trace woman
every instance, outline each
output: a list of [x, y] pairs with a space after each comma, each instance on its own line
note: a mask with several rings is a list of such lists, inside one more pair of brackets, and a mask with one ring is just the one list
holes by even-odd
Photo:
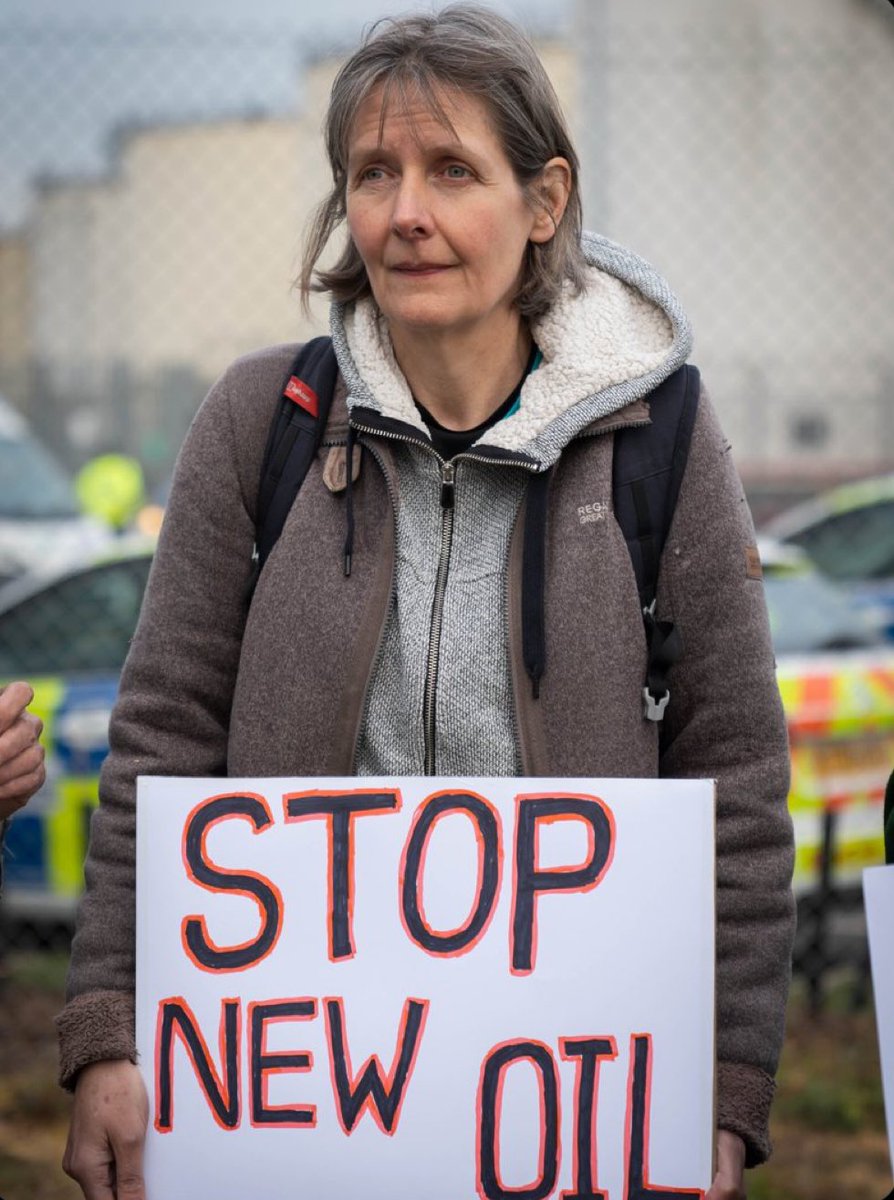
[[[235, 363], [207, 397], [184, 446], [140, 624], [122, 681], [87, 867], [88, 885], [73, 951], [69, 1004], [60, 1020], [63, 1083], [78, 1085], [66, 1166], [90, 1196], [106, 1196], [113, 1163], [119, 1195], [142, 1196], [138, 1179], [147, 1100], [133, 1062], [133, 792], [136, 773], [212, 775], [419, 774], [716, 777], [718, 784], [718, 1171], [710, 1200], [743, 1195], [742, 1168], [768, 1155], [767, 1117], [781, 1035], [792, 929], [786, 741], [748, 512], [708, 401], [702, 396], [660, 580], [658, 615], [672, 614], [685, 639], [661, 736], [642, 710], [643, 629], [628, 550], [614, 520], [579, 521], [580, 506], [611, 503], [612, 431], [648, 420], [647, 397], [686, 361], [688, 326], [667, 286], [645, 263], [604, 239], [582, 234], [577, 161], [554, 94], [536, 55], [515, 29], [487, 10], [459, 4], [439, 14], [383, 23], [348, 61], [334, 84], [325, 134], [334, 183], [311, 235], [302, 282], [333, 294], [332, 333], [341, 375], [324, 441], [247, 608], [259, 463], [294, 347], [278, 347]], [[527, 668], [521, 648], [522, 548], [534, 508], [547, 519], [544, 598], [546, 670]], [[331, 271], [317, 272], [318, 255], [343, 218], [349, 231], [343, 255]], [[348, 505], [354, 517], [350, 575], [341, 559]]]

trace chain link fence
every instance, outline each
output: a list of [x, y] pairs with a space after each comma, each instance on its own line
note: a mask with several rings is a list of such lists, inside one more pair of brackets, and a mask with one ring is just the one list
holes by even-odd
[[23, 23], [0, 25], [0, 70], [4, 79], [3, 157], [8, 168], [0, 192], [0, 273], [0, 390], [25, 414], [47, 444], [70, 467], [111, 448], [138, 456], [152, 485], [164, 483], [189, 421], [207, 387], [234, 356], [273, 341], [293, 339], [307, 332], [289, 287], [304, 216], [323, 188], [316, 105], [313, 98], [314, 68], [303, 72], [294, 37], [285, 29], [189, 23], [52, 26]]
[[784, 496], [834, 479], [890, 470], [894, 461], [894, 249], [890, 235], [890, 192], [894, 182], [894, 13], [888, 0], [752, 0], [731, 6], [702, 0], [580, 2], [577, 7], [580, 88], [576, 116], [590, 223], [654, 260], [680, 294], [696, 328], [695, 360], [702, 366], [732, 440], [741, 470], [756, 493], [776, 486]]
[[[583, 163], [586, 223], [651, 259], [676, 287], [694, 321], [696, 352], [760, 512], [836, 480], [894, 470], [894, 240], [890, 236], [890, 196], [894, 190], [894, 8], [885, 0], [752, 0], [732, 5], [703, 0], [579, 0], [564, 30], [543, 30], [542, 53], [573, 123]], [[318, 130], [338, 48], [282, 27], [189, 22], [41, 23], [0, 19], [0, 394], [0, 435], [20, 457], [28, 434], [53, 451], [67, 473], [108, 451], [138, 460], [149, 497], [163, 501], [176, 450], [205, 390], [234, 356], [271, 342], [297, 340], [326, 328], [322, 306], [305, 319], [291, 288], [304, 222], [328, 184]], [[5, 938], [65, 938], [78, 889], [86, 828], [120, 661], [135, 614], [134, 585], [149, 557], [118, 542], [113, 561], [0, 603], [0, 678], [35, 678], [50, 751], [50, 782], [8, 836]], [[14, 502], [11, 468], [0, 480], [1, 536], [26, 512], [43, 522], [27, 526], [31, 565], [45, 566], [53, 522], [78, 508], [71, 497], [37, 513], [27, 507], [52, 493], [34, 466]], [[832, 877], [810, 914], [823, 925], [805, 952], [819, 974], [840, 959], [866, 969], [859, 932], [855, 942]], [[104, 536], [86, 521], [79, 534], [88, 565]], [[894, 728], [894, 699], [886, 697], [872, 719]], [[820, 804], [813, 863], [819, 882], [823, 858]], [[877, 805], [881, 768], [865, 803]], [[845, 924], [831, 928], [839, 907]]]

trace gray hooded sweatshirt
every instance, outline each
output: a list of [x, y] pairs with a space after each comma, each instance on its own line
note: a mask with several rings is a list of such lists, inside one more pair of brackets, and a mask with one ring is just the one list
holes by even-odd
[[[583, 247], [593, 267], [588, 289], [580, 298], [565, 294], [531, 330], [545, 361], [524, 383], [517, 412], [488, 430], [470, 450], [446, 466], [432, 450], [429, 435], [393, 355], [385, 322], [370, 299], [348, 310], [333, 306], [331, 330], [353, 420], [362, 430], [372, 414], [385, 419], [372, 428], [393, 433], [393, 455], [399, 481], [394, 598], [372, 680], [356, 765], [359, 774], [519, 775], [522, 767], [513, 722], [507, 604], [509, 541], [531, 475], [553, 466], [568, 443], [593, 424], [646, 395], [685, 361], [691, 344], [689, 326], [679, 304], [661, 277], [644, 261], [606, 239], [586, 233]], [[440, 502], [446, 479], [449, 487], [449, 508]]]

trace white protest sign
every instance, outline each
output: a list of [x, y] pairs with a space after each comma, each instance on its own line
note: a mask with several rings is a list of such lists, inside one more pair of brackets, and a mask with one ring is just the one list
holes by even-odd
[[703, 781], [495, 779], [142, 779], [138, 791], [137, 896], [137, 1046], [151, 1104], [145, 1168], [148, 1200], [211, 1196], [218, 1200], [319, 1200], [321, 1196], [427, 1200], [647, 1200], [701, 1195], [710, 1184], [713, 1140], [714, 855], [713, 783]]
[[881, 1068], [890, 1154], [894, 1170], [894, 1015], [894, 914], [894, 864], [864, 869], [863, 888], [870, 950], [873, 986], [878, 1029]]

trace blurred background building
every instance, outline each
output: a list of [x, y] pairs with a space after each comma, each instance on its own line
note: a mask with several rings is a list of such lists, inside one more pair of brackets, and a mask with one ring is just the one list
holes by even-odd
[[894, 22], [888, 0], [753, 0], [728, 5], [699, 0], [655, 4], [645, 0], [581, 1], [575, 36], [580, 84], [576, 110], [590, 223], [654, 260], [679, 292], [695, 324], [697, 361], [715, 394], [741, 468], [749, 482], [803, 487], [891, 467], [894, 452], [894, 256], [890, 211], [894, 141], [889, 115], [894, 105]]
[[[696, 326], [696, 359], [707, 375], [748, 483], [769, 499], [894, 466], [894, 252], [888, 201], [894, 181], [890, 114], [894, 107], [894, 23], [887, 0], [753, 0], [731, 5], [708, 0], [580, 0], [539, 20], [541, 50], [575, 130], [584, 166], [585, 222], [650, 258], [678, 290]], [[275, 28], [130, 24], [111, 36], [100, 24], [54, 29], [0, 20], [0, 47], [7, 90], [0, 153], [15, 173], [23, 139], [37, 164], [26, 189], [0, 191], [0, 389], [72, 468], [102, 450], [122, 449], [140, 458], [152, 484], [166, 478], [187, 425], [206, 388], [233, 357], [252, 348], [326, 328], [323, 304], [306, 320], [290, 287], [306, 218], [327, 185], [318, 129], [338, 53], [332, 37], [308, 43]], [[59, 153], [60, 99], [91, 120], [80, 169], [75, 145]], [[123, 74], [139, 81], [116, 101]], [[19, 85], [44, 69], [38, 90]], [[94, 150], [97, 120], [103, 132], [104, 152]], [[204, 72], [222, 75], [210, 93]]]

